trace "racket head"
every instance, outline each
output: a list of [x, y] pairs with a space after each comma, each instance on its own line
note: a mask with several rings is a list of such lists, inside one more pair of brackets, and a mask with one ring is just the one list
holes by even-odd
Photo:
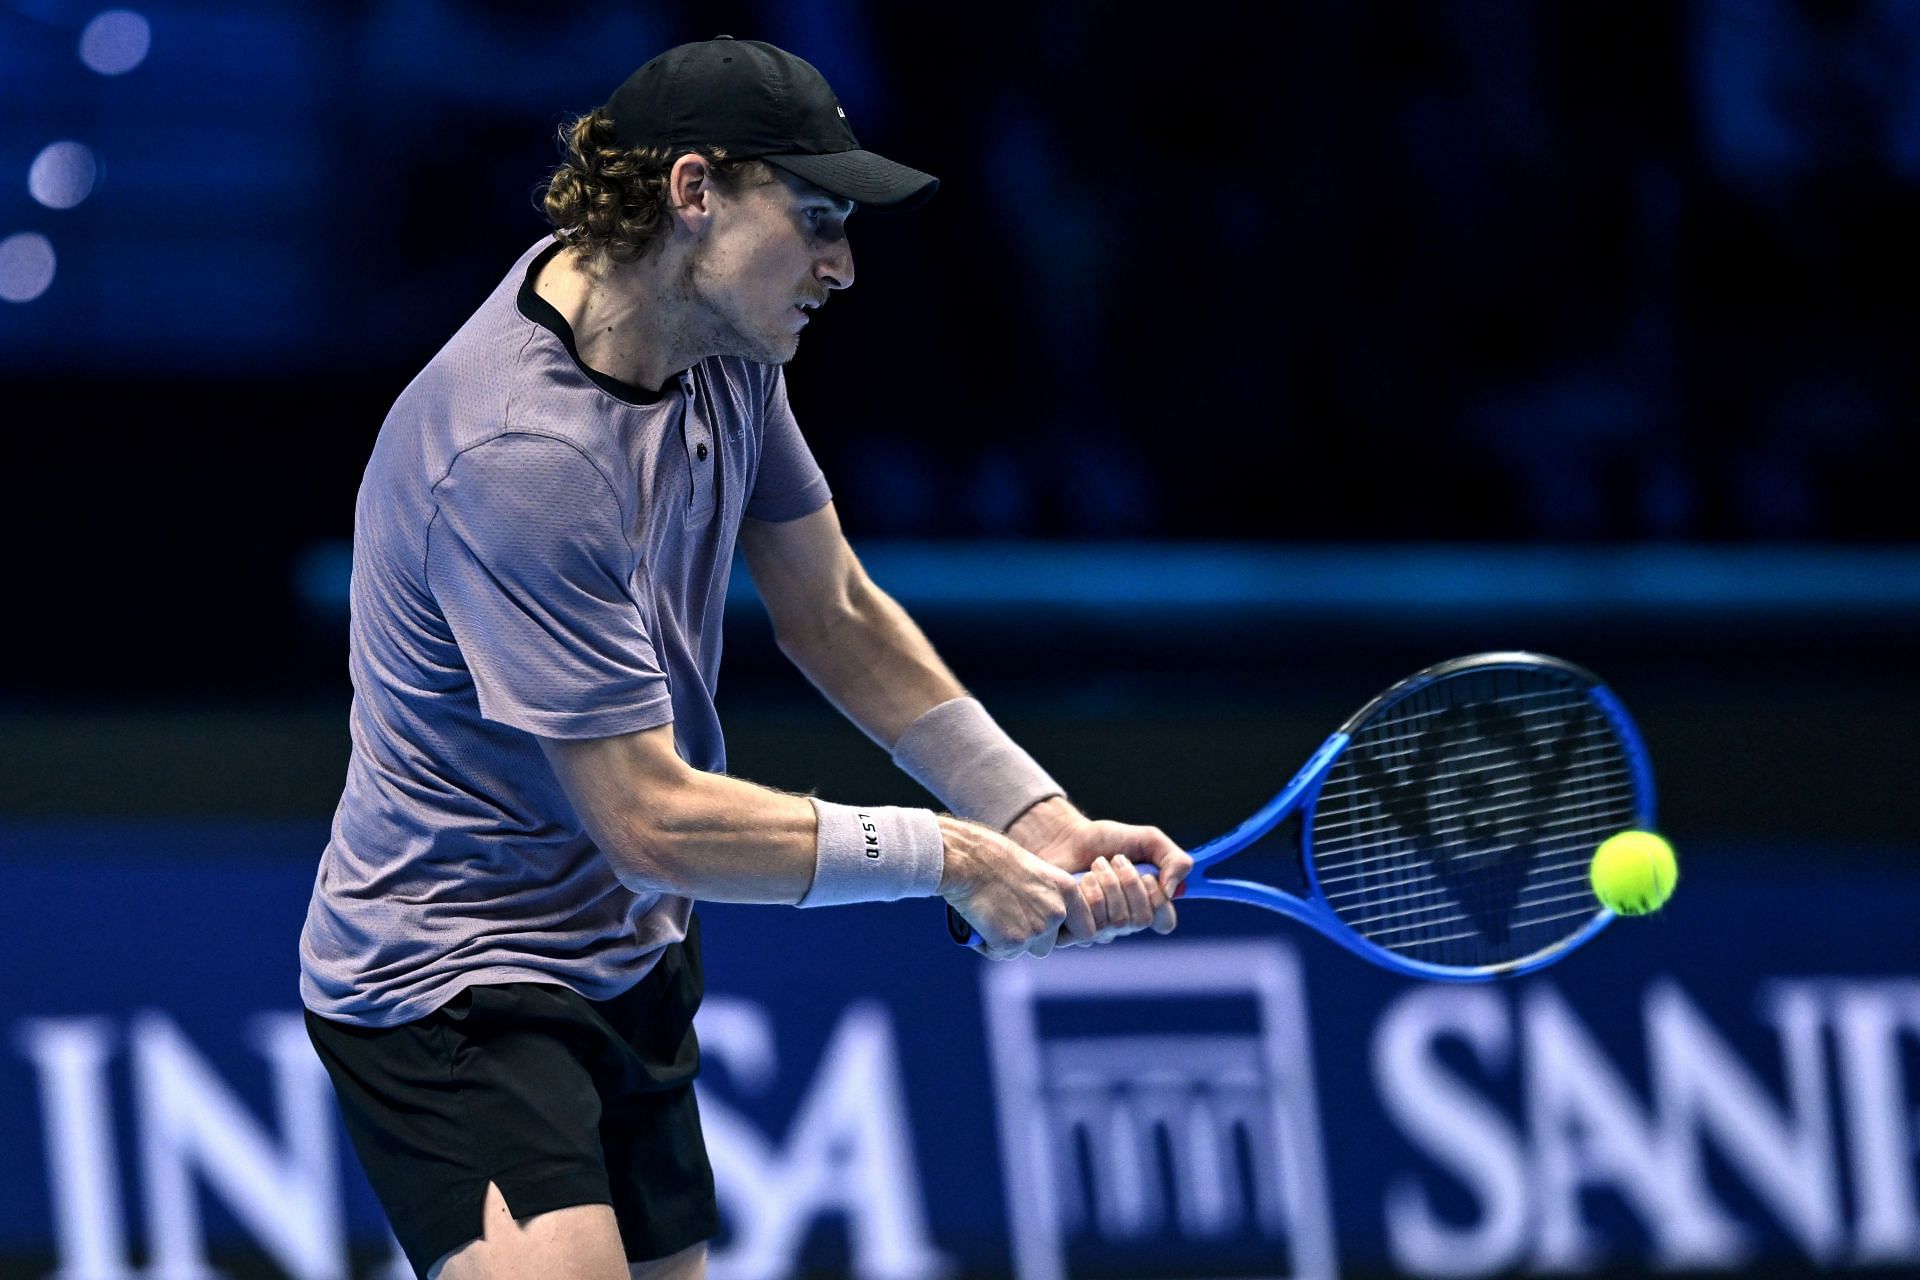
[[1304, 814], [1299, 836], [1312, 920], [1359, 954], [1403, 972], [1447, 980], [1480, 980], [1524, 973], [1560, 958], [1598, 933], [1613, 917], [1591, 892], [1586, 873], [1594, 848], [1612, 833], [1654, 824], [1654, 790], [1650, 764], [1637, 728], [1616, 696], [1592, 672], [1560, 658], [1515, 651], [1474, 654], [1428, 667], [1381, 693], [1349, 719], [1287, 789]]

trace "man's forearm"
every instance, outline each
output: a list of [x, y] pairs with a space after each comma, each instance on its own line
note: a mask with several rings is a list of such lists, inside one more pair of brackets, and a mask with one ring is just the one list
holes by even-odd
[[810, 800], [722, 774], [695, 772], [668, 794], [650, 795], [644, 830], [621, 837], [599, 836], [623, 883], [636, 890], [671, 893], [704, 901], [792, 904], [804, 897], [814, 876], [816, 859], [816, 814]]
[[[880, 589], [865, 581], [827, 623], [800, 637], [782, 637], [782, 649], [833, 704], [890, 752], [900, 745], [903, 732], [933, 708], [968, 695], [910, 616]], [[1033, 803], [1013, 817], [1007, 833], [1025, 848], [1039, 847], [1086, 818], [1063, 796], [1055, 795]], [[920, 779], [939, 794], [942, 789], [924, 776]], [[896, 760], [912, 774], [916, 770], [896, 754]], [[985, 819], [986, 814], [969, 812], [966, 816]], [[994, 825], [1009, 822], [1003, 812]]]
[[847, 595], [844, 604], [805, 632], [779, 636], [780, 647], [824, 697], [877, 742], [891, 750], [906, 727], [931, 708], [967, 693], [923, 633], [901, 606], [878, 587], [865, 579]]
[[662, 892], [711, 901], [829, 906], [851, 901], [886, 901], [941, 892], [973, 893], [998, 855], [1016, 851], [1007, 841], [920, 807], [852, 806], [782, 791], [730, 776], [690, 768], [678, 753], [671, 723], [619, 735], [584, 740], [540, 739], [541, 748], [577, 816], [621, 883], [637, 892]]
[[[671, 893], [704, 901], [804, 905], [823, 870], [819, 815], [850, 811], [830, 804], [817, 811], [813, 800], [721, 774], [695, 772], [669, 794], [653, 797], [644, 830], [600, 837], [621, 881], [635, 891]], [[982, 829], [955, 818], [939, 816], [936, 857], [938, 879], [921, 887], [928, 894], [963, 893], [977, 886], [1005, 851]], [[860, 813], [909, 815], [909, 811], [880, 806]], [[880, 817], [881, 824], [897, 832], [898, 827]]]

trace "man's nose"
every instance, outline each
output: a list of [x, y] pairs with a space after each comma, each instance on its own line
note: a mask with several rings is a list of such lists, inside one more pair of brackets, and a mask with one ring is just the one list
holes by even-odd
[[846, 289], [853, 284], [855, 276], [853, 256], [849, 242], [843, 237], [831, 252], [821, 258], [816, 266], [815, 276], [830, 289]]

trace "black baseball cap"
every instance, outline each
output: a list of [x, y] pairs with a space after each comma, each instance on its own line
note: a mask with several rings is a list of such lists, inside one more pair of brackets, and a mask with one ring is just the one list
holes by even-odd
[[619, 87], [606, 104], [618, 141], [625, 146], [688, 150], [711, 146], [724, 148], [729, 159], [760, 158], [840, 197], [870, 208], [903, 210], [924, 203], [938, 189], [938, 178], [861, 149], [831, 88], [819, 71], [805, 60], [766, 43], [720, 35], [711, 40], [680, 45], [649, 60]]

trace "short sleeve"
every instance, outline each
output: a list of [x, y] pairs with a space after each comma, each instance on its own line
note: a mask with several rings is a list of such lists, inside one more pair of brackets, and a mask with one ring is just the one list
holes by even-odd
[[434, 491], [438, 506], [428, 532], [427, 581], [475, 682], [481, 715], [537, 735], [559, 738], [606, 737], [671, 722], [670, 690], [632, 589], [633, 555], [610, 480], [580, 450], [564, 440], [533, 434], [509, 434], [463, 451]]
[[756, 479], [744, 513], [749, 517], [776, 523], [796, 519], [824, 507], [832, 495], [826, 481], [798, 427], [789, 405], [782, 369], [772, 369], [772, 382], [766, 403], [761, 452]]

